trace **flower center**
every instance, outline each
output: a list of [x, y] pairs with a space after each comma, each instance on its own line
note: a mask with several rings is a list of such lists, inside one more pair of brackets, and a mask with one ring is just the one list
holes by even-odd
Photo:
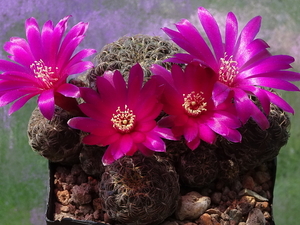
[[[36, 78], [40, 79], [47, 88], [51, 88], [56, 81], [58, 81], [58, 77], [54, 77], [55, 72], [54, 72], [52, 67], [50, 67], [46, 66], [42, 59], [38, 61], [34, 61], [34, 63], [30, 65], [30, 67], [33, 71], [35, 75]], [[57, 67], [54, 69], [58, 69]]]
[[113, 114], [113, 116], [111, 120], [113, 122], [113, 126], [114, 128], [122, 133], [128, 133], [133, 129], [135, 122], [135, 117], [136, 117], [133, 113], [133, 111], [129, 109], [127, 105], [125, 105], [125, 110], [123, 111], [121, 111], [120, 107], [117, 108], [116, 113], [117, 114]]
[[219, 71], [219, 80], [223, 83], [228, 85], [228, 86], [232, 85], [233, 82], [238, 72], [237, 62], [233, 60], [233, 56], [227, 57], [226, 53], [224, 57], [225, 58], [221, 58], [221, 63]]
[[184, 103], [182, 105], [184, 108], [187, 114], [191, 116], [196, 116], [200, 115], [203, 111], [207, 111], [206, 107], [207, 105], [207, 101], [206, 103], [205, 98], [202, 97], [203, 93], [204, 92], [196, 93], [194, 91], [187, 95], [185, 94], [183, 94], [184, 99]]

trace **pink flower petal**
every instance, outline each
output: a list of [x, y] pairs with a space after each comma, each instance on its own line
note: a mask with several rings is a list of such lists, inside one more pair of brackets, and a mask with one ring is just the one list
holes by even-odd
[[43, 91], [39, 96], [37, 102], [38, 100], [38, 106], [41, 112], [44, 116], [46, 118], [49, 120], [51, 120], [53, 116], [54, 112], [55, 105], [54, 102], [54, 94], [53, 89], [48, 89], [50, 90]]
[[189, 93], [188, 89], [190, 88], [185, 85], [181, 85], [184, 84], [186, 81], [186, 77], [184, 73], [181, 68], [177, 65], [173, 65], [171, 69], [172, 77], [173, 75], [174, 83], [176, 88], [180, 95], [181, 94], [187, 94]]
[[137, 122], [136, 127], [135, 125], [135, 130], [136, 130], [140, 132], [147, 132], [154, 129], [156, 127], [156, 123], [155, 120], [148, 120], [150, 121]]
[[83, 59], [96, 53], [96, 50], [94, 49], [83, 49], [73, 56], [66, 66], [67, 68], [72, 66], [73, 65], [78, 63]]
[[169, 140], [176, 140], [178, 139], [174, 137], [174, 135], [170, 129], [162, 127], [157, 126], [153, 129], [153, 133], [154, 132], [162, 138]]
[[115, 161], [116, 160], [120, 158], [125, 155], [121, 149], [122, 147], [120, 142], [118, 141], [116, 142], [115, 142], [108, 146], [108, 147], [107, 151], [111, 149], [111, 153]]
[[239, 56], [246, 47], [256, 36], [260, 29], [262, 17], [258, 16], [256, 17], [255, 17], [248, 22], [241, 32], [236, 45], [237, 46], [236, 50], [237, 51], [232, 54], [235, 54], [238, 59]]
[[94, 103], [96, 105], [95, 103], [101, 101], [100, 95], [94, 90], [90, 88], [87, 88], [83, 87], [81, 88], [80, 89], [80, 95], [83, 99], [84, 97], [85, 102], [93, 104]]
[[103, 108], [99, 107], [99, 105], [97, 104], [83, 103], [79, 105], [80, 110], [87, 116], [92, 118], [96, 120], [103, 121], [104, 121], [108, 118], [112, 119], [112, 113], [114, 113], [114, 111], [111, 111], [107, 113], [104, 112]]
[[235, 129], [239, 128], [241, 125], [241, 124], [236, 115], [230, 114], [232, 113], [225, 111], [221, 111], [215, 111], [211, 113], [211, 117], [212, 117], [222, 123], [227, 127]]
[[72, 41], [73, 43], [74, 38], [78, 38], [77, 37], [83, 38], [79, 37], [84, 35], [88, 27], [88, 23], [85, 23], [81, 22], [72, 27], [66, 35], [62, 43], [60, 48], [60, 52], [65, 52], [68, 47], [68, 46]]
[[[11, 71], [23, 72], [26, 71], [28, 72], [28, 70], [22, 66], [18, 64], [5, 60], [1, 60], [0, 58], [0, 71], [4, 72]], [[1, 74], [0, 76], [1, 78]]]
[[[98, 121], [98, 126], [94, 126], [94, 127], [93, 131], [91, 128], [91, 133], [96, 134], [100, 137], [104, 137], [105, 140], [106, 138], [109, 139], [109, 136], [113, 136], [113, 135], [117, 134], [118, 139], [122, 134], [117, 131], [112, 125], [112, 123], [107, 123], [100, 121]], [[101, 144], [106, 145], [108, 145], [103, 143], [108, 143], [104, 140], [105, 141]], [[112, 137], [112, 139], [115, 139], [115, 137]]]
[[4, 94], [0, 97], [0, 107], [4, 106], [20, 98], [21, 97], [26, 95], [27, 93], [22, 91], [16, 90], [11, 90], [13, 91], [9, 91]]
[[269, 122], [266, 117], [260, 110], [253, 102], [253, 101], [249, 99], [248, 95], [244, 92], [240, 90], [235, 90], [235, 102], [238, 115], [244, 125], [250, 117], [252, 117], [256, 123], [260, 126], [260, 128], [264, 130], [268, 128], [269, 126]]
[[91, 134], [87, 135], [89, 136], [85, 136], [82, 140], [82, 143], [89, 145], [101, 145], [99, 138], [99, 136]]
[[119, 133], [114, 131], [113, 133], [111, 129], [109, 132], [106, 132], [110, 134], [109, 136], [106, 134], [102, 136], [98, 136], [101, 135], [99, 132], [96, 133], [98, 137], [99, 141], [100, 144], [104, 146], [112, 144], [116, 142], [120, 142], [119, 141], [121, 138], [122, 134]]
[[57, 57], [57, 67], [61, 69], [64, 69], [64, 66], [67, 65], [68, 62], [75, 50], [82, 41], [84, 38], [84, 36], [80, 36], [71, 40], [68, 44], [64, 50], [60, 50]]
[[300, 79], [300, 73], [299, 73], [292, 71], [273, 71], [265, 74], [261, 73], [261, 74], [252, 75], [251, 78], [258, 77], [270, 77], [283, 80], [290, 81], [299, 81]]
[[170, 116], [168, 116], [164, 117], [158, 121], [158, 125], [162, 127], [167, 127], [169, 128], [174, 126], [174, 120], [176, 120], [176, 116], [172, 115]]
[[226, 85], [220, 82], [216, 82], [214, 86], [212, 94], [212, 98], [214, 102], [215, 105], [217, 106], [222, 103], [228, 98], [230, 90], [230, 88]]
[[262, 130], [266, 130], [270, 126], [269, 122], [267, 118], [259, 109], [260, 108], [255, 107], [254, 103], [253, 106], [253, 108], [251, 117], [253, 118], [253, 119], [259, 126]]
[[125, 156], [129, 151], [130, 153], [131, 148], [132, 148], [134, 143], [133, 142], [132, 138], [130, 134], [124, 134], [126, 135], [122, 135], [120, 142], [120, 146], [118, 150], [119, 151], [121, 151]]
[[144, 98], [144, 99], [141, 98], [137, 104], [134, 110], [135, 115], [136, 113], [136, 118], [139, 120], [147, 120], [154, 119], [158, 117], [162, 109], [163, 105], [160, 103], [159, 103], [157, 99], [152, 96], [150, 97], [147, 98], [149, 99]]
[[271, 102], [278, 106], [280, 108], [287, 112], [294, 114], [294, 109], [283, 99], [277, 95], [271, 92], [264, 90], [264, 91], [268, 96]]
[[242, 70], [246, 67], [259, 60], [257, 57], [260, 53], [263, 57], [269, 57], [272, 55], [265, 49], [268, 48], [269, 48], [269, 46], [266, 42], [261, 39], [255, 39], [248, 45], [245, 48], [239, 57], [234, 59], [238, 62], [240, 69], [241, 70]]
[[253, 109], [253, 105], [247, 94], [243, 91], [238, 89], [234, 89], [234, 103], [236, 106], [237, 114], [238, 116], [241, 120], [244, 125], [247, 122], [251, 115]]
[[[184, 53], [177, 53], [171, 58], [169, 58], [163, 61], [164, 62], [171, 62], [179, 64], [190, 63], [194, 61], [194, 60], [196, 61], [195, 57], [192, 56], [188, 54]], [[202, 64], [206, 64], [206, 63], [200, 60], [199, 60]]]
[[199, 138], [204, 141], [210, 144], [213, 144], [215, 142], [216, 138], [216, 133], [204, 123], [198, 123], [198, 130]]
[[138, 144], [138, 148], [140, 152], [142, 152], [143, 155], [148, 156], [152, 156], [154, 153], [155, 152], [151, 150], [142, 144]]
[[29, 94], [20, 98], [21, 99], [16, 100], [12, 105], [9, 110], [9, 115], [10, 115], [24, 106], [25, 102], [26, 103], [32, 98], [38, 94], [36, 93], [32, 93], [34, 94]]
[[126, 99], [127, 93], [126, 84], [124, 80], [124, 79], [119, 71], [114, 71], [116, 72], [105, 72], [103, 76], [104, 77], [98, 77], [97, 80], [97, 87], [103, 99], [105, 99], [117, 108], [118, 107], [122, 107], [126, 105], [127, 103]]
[[152, 65], [150, 69], [154, 76], [155, 75], [159, 75], [159, 77], [161, 77], [170, 85], [174, 87], [174, 81], [170, 72], [163, 67], [159, 65], [153, 64], [155, 65]]
[[73, 117], [75, 118], [71, 118], [68, 122], [68, 125], [73, 128], [81, 130], [85, 132], [90, 132], [96, 129], [97, 129], [97, 127], [102, 125], [101, 123], [93, 119], [85, 117]]
[[45, 57], [42, 43], [41, 39], [41, 35], [40, 31], [39, 26], [35, 18], [31, 17], [32, 18], [27, 19], [25, 23], [26, 31], [26, 36], [33, 56], [37, 61], [44, 58]]
[[[176, 26], [181, 35], [185, 38], [188, 44], [183, 48], [183, 47], [179, 45], [181, 47], [187, 51], [201, 60], [206, 59], [205, 62], [214, 69], [218, 66], [217, 65], [214, 57], [210, 49], [199, 32], [198, 31], [188, 20], [183, 19], [180, 23], [176, 24]], [[178, 44], [178, 41], [173, 39], [174, 42]]]
[[240, 83], [241, 87], [243, 85], [252, 85], [263, 86], [271, 88], [279, 89], [287, 91], [300, 91], [300, 89], [295, 85], [287, 81], [270, 77], [257, 77], [253, 78], [250, 78], [241, 82]]
[[103, 156], [102, 161], [103, 165], [105, 166], [109, 165], [115, 161], [114, 157], [112, 153], [112, 148], [110, 145], [107, 150], [106, 148], [106, 150]]
[[235, 142], [240, 142], [242, 138], [242, 135], [236, 130], [228, 128], [225, 124], [221, 122], [217, 119], [216, 118], [212, 118], [212, 120], [207, 121], [207, 125], [215, 132], [219, 134], [224, 137], [230, 141]]
[[184, 137], [187, 141], [188, 142], [192, 141], [194, 139], [198, 136], [198, 129], [197, 125], [196, 120], [190, 118], [188, 121], [188, 122], [184, 128]]
[[185, 126], [189, 119], [189, 116], [188, 115], [184, 113], [185, 114], [181, 114], [177, 115], [175, 119], [174, 118], [174, 122], [175, 126]]
[[158, 152], [164, 152], [166, 151], [166, 147], [164, 141], [162, 141], [158, 135], [153, 132], [147, 134], [145, 142], [143, 142], [143, 145], [149, 149]]
[[215, 55], [217, 59], [220, 58], [224, 57], [224, 52], [223, 47], [221, 34], [217, 23], [214, 18], [205, 8], [201, 7], [199, 8], [198, 9], [198, 15], [201, 23], [207, 35], [214, 50]]
[[32, 76], [32, 74], [24, 73], [25, 72], [20, 72], [8, 71], [10, 72], [6, 72], [0, 75], [0, 79], [9, 81], [14, 82], [17, 84], [19, 83], [23, 83], [25, 87], [26, 86], [33, 86], [40, 87], [38, 80], [36, 77]]
[[43, 59], [44, 61], [47, 65], [51, 65], [50, 62], [51, 64], [50, 58], [53, 57], [49, 54], [52, 52], [53, 45], [52, 47], [53, 37], [53, 32], [54, 28], [53, 23], [51, 20], [48, 20], [44, 25], [41, 32], [41, 39], [43, 47], [45, 54]]
[[9, 56], [10, 59], [17, 62], [18, 63], [28, 68], [30, 68], [30, 66], [34, 61], [34, 59], [32, 55], [27, 53], [23, 48], [18, 45], [14, 43], [8, 42], [6, 42], [4, 46], [4, 50], [11, 54], [13, 56]]
[[225, 39], [225, 51], [229, 56], [234, 54], [233, 53], [237, 37], [238, 31], [238, 22], [235, 16], [232, 12], [229, 12], [227, 16], [226, 22]]
[[77, 86], [67, 83], [60, 85], [56, 91], [67, 97], [71, 97], [76, 98], [80, 97], [80, 90]]
[[134, 132], [130, 134], [132, 138], [133, 142], [137, 144], [137, 143], [141, 143], [145, 141], [146, 137], [146, 134], [142, 132], [134, 131], [136, 132]]
[[196, 138], [189, 142], [187, 140], [186, 144], [191, 150], [195, 150], [200, 144], [201, 141], [200, 138], [196, 137]]
[[288, 69], [292, 67], [290, 65], [294, 60], [294, 58], [289, 56], [283, 55], [275, 55], [270, 57], [269, 57], [257, 62], [250, 65], [249, 67], [251, 66], [251, 68], [245, 68], [244, 69], [243, 73], [245, 73], [249, 76], [248, 77], [252, 75], [256, 75], [256, 76], [261, 73], [265, 74], [266, 73], [278, 70]]
[[63, 35], [67, 27], [67, 23], [70, 16], [66, 16], [58, 22], [56, 26], [54, 27], [51, 39], [49, 39], [49, 41], [51, 40], [51, 44], [49, 47], [49, 51], [47, 55], [47, 59], [49, 60], [49, 65], [53, 67], [56, 66], [58, 52], [61, 41], [63, 37]]
[[131, 68], [129, 77], [128, 82], [128, 97], [129, 107], [135, 106], [137, 103], [139, 99], [135, 96], [138, 96], [141, 90], [143, 82], [143, 73], [144, 73], [142, 68], [138, 63]]

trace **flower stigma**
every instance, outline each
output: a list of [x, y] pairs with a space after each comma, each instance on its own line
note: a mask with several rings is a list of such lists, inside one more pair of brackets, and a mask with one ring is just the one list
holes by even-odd
[[184, 99], [184, 103], [182, 105], [184, 108], [187, 114], [191, 116], [196, 116], [200, 115], [203, 111], [207, 111], [206, 106], [207, 106], [207, 102], [203, 101], [206, 100], [202, 97], [203, 93], [204, 92], [197, 93], [194, 91], [192, 91], [189, 95], [183, 94]]
[[136, 117], [133, 113], [133, 111], [129, 109], [127, 105], [125, 105], [125, 110], [123, 111], [121, 111], [120, 107], [117, 108], [116, 113], [117, 114], [113, 114], [111, 121], [113, 122], [113, 126], [114, 128], [122, 133], [128, 133], [133, 129], [135, 122], [135, 117]]
[[238, 69], [237, 62], [233, 60], [233, 56], [227, 57], [226, 52], [224, 58], [221, 58], [221, 63], [219, 71], [219, 80], [223, 83], [228, 85], [228, 86], [232, 85], [233, 82], [235, 78], [238, 73]]
[[[35, 77], [39, 79], [45, 84], [47, 88], [51, 88], [56, 81], [58, 81], [58, 78], [53, 76], [54, 72], [51, 67], [46, 66], [42, 59], [38, 61], [34, 61], [34, 63], [30, 65], [30, 67], [33, 71], [35, 75]], [[56, 69], [58, 69], [57, 66]]]

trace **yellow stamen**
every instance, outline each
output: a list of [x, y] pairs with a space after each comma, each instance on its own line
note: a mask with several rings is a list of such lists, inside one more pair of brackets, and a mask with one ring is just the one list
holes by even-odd
[[200, 115], [203, 111], [207, 111], [206, 106], [207, 106], [207, 102], [204, 101], [206, 100], [202, 97], [203, 93], [204, 92], [196, 93], [194, 91], [189, 94], [183, 94], [184, 99], [184, 103], [182, 105], [184, 108], [187, 114], [191, 116], [196, 116]]
[[120, 107], [117, 108], [116, 113], [117, 114], [113, 114], [111, 121], [113, 122], [113, 127], [117, 130], [123, 133], [128, 133], [133, 129], [135, 122], [135, 117], [136, 117], [133, 113], [133, 111], [129, 109], [127, 105], [125, 105], [125, 107], [124, 111], [121, 111]]
[[219, 71], [219, 80], [223, 83], [228, 85], [228, 86], [232, 85], [233, 82], [235, 78], [238, 73], [238, 69], [237, 62], [233, 60], [233, 56], [227, 57], [225, 52], [225, 54], [224, 58], [221, 58], [221, 63]]
[[[35, 75], [35, 77], [39, 79], [45, 84], [47, 88], [51, 88], [53, 85], [58, 79], [57, 77], [54, 77], [55, 72], [54, 72], [52, 67], [50, 67], [46, 66], [42, 59], [38, 61], [34, 61], [34, 63], [30, 65], [30, 67], [33, 71]], [[58, 69], [57, 67], [56, 69]]]

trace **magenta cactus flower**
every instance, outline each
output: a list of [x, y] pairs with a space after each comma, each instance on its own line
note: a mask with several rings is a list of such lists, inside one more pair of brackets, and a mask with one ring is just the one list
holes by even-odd
[[233, 142], [241, 142], [241, 135], [236, 129], [241, 126], [239, 119], [235, 115], [233, 104], [229, 99], [216, 106], [212, 99], [212, 91], [217, 79], [217, 74], [213, 72], [210, 68], [206, 68], [194, 63], [189, 63], [183, 71], [178, 65], [173, 65], [170, 72], [164, 68], [158, 65], [153, 65], [151, 69], [154, 75], [164, 79], [160, 79], [165, 88], [161, 100], [164, 105], [162, 110], [169, 115], [162, 119], [159, 123], [167, 127], [171, 127], [175, 137], [178, 138], [183, 135], [189, 148], [193, 150], [199, 146], [201, 140], [211, 144], [213, 144], [218, 134]]
[[68, 77], [73, 74], [78, 74], [92, 67], [92, 63], [88, 61], [82, 61], [82, 59], [96, 52], [94, 49], [84, 49], [73, 55], [74, 51], [83, 39], [86, 31], [88, 27], [87, 23], [80, 22], [74, 26], [65, 34], [67, 27], [67, 22], [70, 17], [69, 15], [58, 22], [55, 27], [51, 21], [47, 21], [40, 30], [38, 23], [35, 18], [30, 18], [26, 20], [25, 25], [27, 40], [17, 37], [12, 37], [9, 42], [5, 43], [4, 50], [10, 54], [8, 57], [13, 61], [0, 60], [0, 69], [3, 73], [0, 76], [0, 106], [6, 105], [14, 101], [9, 111], [10, 114], [18, 110], [31, 98], [38, 95], [37, 104], [40, 110], [45, 117], [50, 120], [53, 116], [55, 104], [67, 110], [76, 110], [76, 100], [70, 98], [76, 98], [80, 96], [80, 91], [78, 87], [67, 82]]
[[128, 80], [128, 88], [124, 79], [119, 71], [112, 72], [108, 71], [102, 76], [97, 78], [96, 84], [97, 84], [98, 93], [90, 88], [81, 88], [81, 95], [85, 103], [78, 105], [82, 111], [88, 117], [75, 117], [69, 120], [69, 126], [89, 133], [89, 135], [83, 138], [83, 143], [90, 145], [108, 146], [102, 160], [103, 164], [107, 165], [120, 158], [125, 155], [132, 155], [138, 150], [146, 155], [150, 155], [154, 152], [166, 152], [166, 147], [163, 139], [175, 140], [170, 129], [158, 126], [155, 120], [161, 112], [163, 105], [159, 102], [158, 97], [161, 92], [161, 88], [154, 79], [151, 79], [143, 85], [143, 71], [140, 65], [136, 64], [131, 68]]
[[[195, 61], [204, 66], [210, 67], [218, 74], [218, 78], [214, 88], [212, 97], [216, 105], [221, 104], [233, 91], [233, 97], [237, 112], [240, 119], [244, 124], [251, 116], [263, 130], [269, 127], [269, 123], [266, 117], [269, 113], [270, 107], [270, 102], [275, 104], [287, 112], [294, 113], [292, 107], [285, 101], [277, 95], [261, 87], [280, 89], [288, 91], [299, 91], [299, 88], [288, 81], [300, 81], [300, 76], [298, 73], [285, 70], [291, 68], [290, 64], [294, 61], [293, 57], [285, 55], [271, 55], [267, 49], [269, 47], [266, 42], [260, 39], [255, 39], [261, 25], [261, 17], [257, 16], [248, 22], [238, 36], [238, 22], [236, 16], [231, 12], [227, 14], [224, 42], [218, 25], [213, 16], [204, 8], [200, 7], [198, 10], [198, 16], [210, 43], [207, 43], [200, 33], [188, 20], [184, 19], [175, 24], [178, 32], [167, 28], [162, 29], [175, 43], [187, 52], [175, 54], [173, 58], [168, 59], [167, 61], [178, 63], [189, 63]], [[257, 96], [263, 108], [263, 112], [250, 100], [249, 95]]]

